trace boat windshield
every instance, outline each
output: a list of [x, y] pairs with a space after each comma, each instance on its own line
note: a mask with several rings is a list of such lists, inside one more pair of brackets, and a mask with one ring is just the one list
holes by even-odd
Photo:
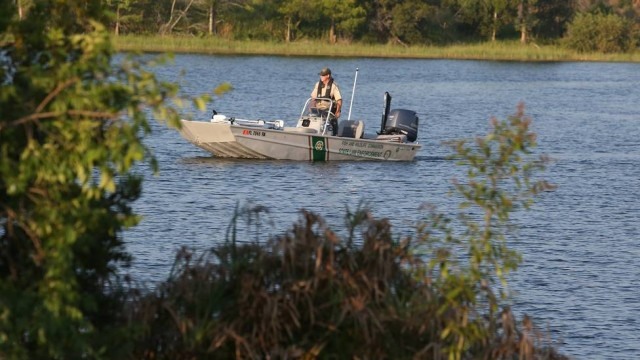
[[329, 114], [334, 115], [331, 111], [333, 105], [333, 101], [329, 98], [309, 98], [306, 102], [304, 107], [302, 111], [301, 117], [321, 117], [326, 120]]

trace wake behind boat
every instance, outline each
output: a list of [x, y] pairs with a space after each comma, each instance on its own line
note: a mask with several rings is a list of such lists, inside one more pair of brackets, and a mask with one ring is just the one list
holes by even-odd
[[318, 161], [342, 161], [365, 160], [396, 161], [412, 161], [422, 145], [417, 143], [418, 125], [419, 120], [415, 111], [403, 109], [389, 110], [391, 98], [389, 94], [385, 92], [385, 102], [380, 131], [374, 135], [364, 135], [364, 121], [343, 120], [338, 123], [335, 137], [331, 120], [332, 99], [326, 98], [311, 98], [307, 100], [295, 127], [286, 127], [283, 120], [252, 120], [229, 117], [215, 113], [210, 121], [181, 120], [182, 124], [181, 134], [187, 140], [217, 157], [228, 158], [263, 159]]

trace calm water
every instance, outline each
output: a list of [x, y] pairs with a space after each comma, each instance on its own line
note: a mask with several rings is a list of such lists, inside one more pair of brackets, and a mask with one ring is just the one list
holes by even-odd
[[[539, 326], [550, 329], [564, 353], [579, 359], [621, 359], [640, 358], [640, 149], [640, 64], [576, 63], [525, 63], [429, 60], [329, 59], [262, 57], [227, 57], [178, 55], [173, 65], [156, 70], [161, 77], [182, 83], [185, 92], [192, 95], [203, 93], [228, 80], [235, 90], [215, 100], [212, 107], [222, 114], [247, 118], [282, 119], [293, 124], [322, 67], [330, 66], [345, 98], [343, 119], [348, 115], [355, 69], [359, 68], [351, 119], [365, 119], [367, 133], [378, 130], [384, 91], [393, 95], [392, 107], [416, 110], [421, 118], [419, 141], [425, 145], [415, 162], [396, 164], [370, 163], [304, 163], [269, 161], [232, 161], [215, 159], [183, 140], [178, 133], [158, 125], [148, 141], [158, 157], [161, 169], [159, 176], [147, 176], [143, 198], [134, 207], [144, 218], [140, 226], [124, 235], [135, 258], [133, 270], [140, 280], [159, 281], [165, 278], [177, 248], [184, 245], [203, 249], [222, 239], [236, 204], [261, 204], [270, 208], [272, 225], [262, 225], [271, 234], [281, 233], [298, 217], [298, 209], [306, 208], [324, 215], [330, 224], [340, 228], [345, 209], [366, 200], [377, 217], [389, 217], [399, 233], [411, 231], [411, 224], [422, 216], [418, 208], [425, 203], [435, 204], [445, 211], [453, 205], [446, 197], [450, 179], [459, 171], [446, 157], [450, 152], [441, 142], [486, 133], [492, 115], [502, 119], [514, 112], [519, 102], [524, 102], [539, 137], [539, 151], [556, 159], [544, 176], [559, 186], [556, 191], [545, 194], [531, 211], [516, 216], [521, 226], [515, 246], [523, 253], [525, 262], [510, 282], [515, 293], [516, 311], [532, 315]], [[209, 112], [193, 116], [210, 118]]]

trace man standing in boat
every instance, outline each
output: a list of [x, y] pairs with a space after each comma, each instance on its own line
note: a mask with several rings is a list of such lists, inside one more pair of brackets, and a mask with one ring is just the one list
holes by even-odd
[[337, 121], [341, 113], [342, 101], [342, 97], [338, 86], [331, 75], [331, 70], [325, 66], [319, 73], [320, 81], [316, 83], [311, 95], [312, 98], [329, 98], [333, 101], [333, 105], [331, 109], [329, 109], [330, 103], [329, 101], [317, 101], [315, 105], [317, 109], [324, 112], [330, 110], [330, 122], [333, 134], [336, 137], [338, 128]]

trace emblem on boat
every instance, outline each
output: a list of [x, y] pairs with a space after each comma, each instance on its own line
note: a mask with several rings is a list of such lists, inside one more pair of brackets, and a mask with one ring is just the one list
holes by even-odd
[[322, 149], [323, 151], [324, 143], [322, 140], [320, 140], [316, 142], [315, 146], [315, 150], [321, 151]]

